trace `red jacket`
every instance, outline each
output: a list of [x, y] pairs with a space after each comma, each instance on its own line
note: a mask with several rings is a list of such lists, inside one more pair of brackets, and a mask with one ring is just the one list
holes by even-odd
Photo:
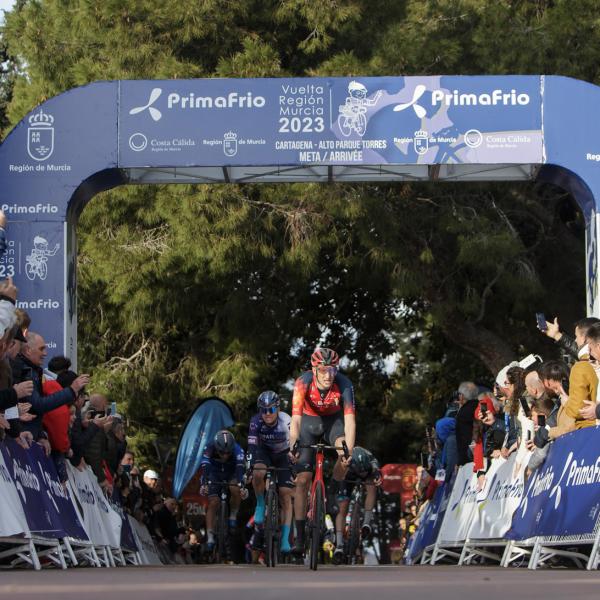
[[[52, 450], [65, 453], [70, 449], [69, 429], [70, 413], [70, 409], [69, 405], [63, 405], [43, 415], [42, 421], [48, 437]], [[63, 389], [57, 381], [53, 380], [45, 380], [42, 385], [43, 393], [45, 397]]]

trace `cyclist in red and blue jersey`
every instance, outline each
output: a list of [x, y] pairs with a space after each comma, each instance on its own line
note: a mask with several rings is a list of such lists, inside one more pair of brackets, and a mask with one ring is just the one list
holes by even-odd
[[215, 544], [214, 530], [221, 486], [218, 484], [229, 483], [230, 497], [229, 528], [234, 530], [241, 500], [247, 497], [247, 490], [242, 488], [245, 465], [245, 452], [236, 442], [232, 433], [227, 430], [221, 430], [216, 434], [212, 443], [207, 446], [203, 454], [200, 465], [201, 472], [200, 491], [201, 495], [208, 496], [208, 505], [206, 513], [207, 545], [209, 550], [213, 549]]
[[[354, 392], [351, 380], [338, 372], [339, 356], [335, 351], [327, 348], [317, 348], [311, 357], [312, 370], [303, 374], [295, 381], [292, 405], [292, 416], [290, 432], [290, 447], [294, 447], [297, 440], [301, 446], [315, 445], [323, 436], [329, 445], [340, 447], [344, 440], [351, 454], [355, 442], [356, 430]], [[298, 554], [303, 553], [308, 490], [310, 486], [315, 459], [315, 450], [308, 448], [300, 448], [299, 456], [295, 457], [297, 464], [296, 490], [294, 496], [294, 507], [297, 531], [294, 552]], [[333, 471], [333, 479], [339, 483], [343, 481], [350, 460], [344, 458], [342, 450], [338, 450], [338, 458]]]
[[256, 507], [254, 515], [254, 522], [258, 529], [257, 544], [260, 543], [265, 514], [265, 470], [267, 466], [277, 468], [274, 478], [277, 482], [282, 509], [281, 543], [280, 548], [283, 553], [287, 553], [291, 551], [289, 540], [292, 512], [292, 491], [293, 487], [291, 467], [289, 457], [290, 416], [286, 413], [280, 411], [280, 400], [278, 394], [273, 391], [264, 391], [258, 396], [257, 405], [259, 412], [250, 421], [248, 437], [248, 447], [247, 454], [249, 466], [253, 469], [252, 482], [256, 497]]

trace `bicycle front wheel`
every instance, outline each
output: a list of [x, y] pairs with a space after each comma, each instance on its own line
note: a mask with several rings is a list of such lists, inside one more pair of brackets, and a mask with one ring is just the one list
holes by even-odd
[[348, 564], [355, 564], [357, 559], [357, 551], [359, 547], [360, 539], [360, 520], [361, 508], [359, 503], [355, 502], [353, 507], [348, 538]]
[[227, 539], [228, 517], [228, 505], [226, 501], [221, 501], [220, 507], [217, 546], [218, 562], [224, 562], [227, 558]]
[[265, 529], [266, 563], [268, 567], [275, 567], [277, 563], [279, 543], [278, 544], [279, 528], [279, 522], [278, 497], [274, 485], [271, 485], [267, 491]]
[[311, 531], [310, 560], [310, 570], [317, 570], [319, 553], [320, 549], [325, 508], [324, 503], [323, 491], [322, 486], [317, 485], [315, 490], [314, 503], [312, 513], [312, 517], [310, 525]]

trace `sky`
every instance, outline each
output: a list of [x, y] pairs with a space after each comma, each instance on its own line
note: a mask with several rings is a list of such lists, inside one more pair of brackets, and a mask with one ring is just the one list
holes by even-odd
[[4, 18], [4, 15], [3, 11], [6, 10], [10, 10], [14, 4], [14, 0], [0, 0], [0, 22], [3, 22]]

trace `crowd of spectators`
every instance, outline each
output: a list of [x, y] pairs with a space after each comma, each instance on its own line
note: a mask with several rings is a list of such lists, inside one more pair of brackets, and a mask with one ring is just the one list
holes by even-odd
[[439, 482], [450, 480], [459, 467], [472, 462], [478, 478], [478, 486], [482, 489], [492, 459], [501, 457], [505, 459], [517, 452], [517, 461], [526, 460], [525, 478], [530, 477], [544, 462], [553, 441], [564, 434], [587, 427], [595, 426], [600, 418], [600, 404], [597, 400], [598, 377], [600, 373], [600, 318], [583, 318], [575, 324], [573, 337], [560, 330], [558, 319], [542, 324], [542, 331], [558, 345], [563, 359], [545, 361], [539, 356], [530, 355], [519, 361], [511, 362], [499, 371], [492, 388], [477, 385], [473, 382], [462, 382], [448, 404], [444, 415], [436, 421], [433, 431], [427, 433], [427, 449], [423, 455], [423, 467], [419, 476], [418, 514], [413, 524], [418, 526], [420, 515], [431, 498]]
[[16, 308], [17, 289], [9, 279], [0, 283], [0, 442], [7, 436], [26, 449], [38, 443], [52, 459], [61, 482], [66, 488], [68, 479], [68, 463], [77, 469], [91, 468], [107, 498], [122, 505], [124, 510], [145, 524], [156, 542], [160, 557], [165, 562], [197, 562], [201, 538], [197, 532], [180, 527], [177, 519], [178, 503], [165, 494], [158, 473], [146, 469], [141, 477], [132, 451], [128, 450], [124, 420], [106, 396], [100, 393], [88, 393], [90, 378], [85, 374], [79, 375], [71, 369], [71, 361], [63, 356], [52, 356], [44, 369], [48, 351], [46, 343], [42, 336], [34, 331], [35, 325], [26, 311]]

